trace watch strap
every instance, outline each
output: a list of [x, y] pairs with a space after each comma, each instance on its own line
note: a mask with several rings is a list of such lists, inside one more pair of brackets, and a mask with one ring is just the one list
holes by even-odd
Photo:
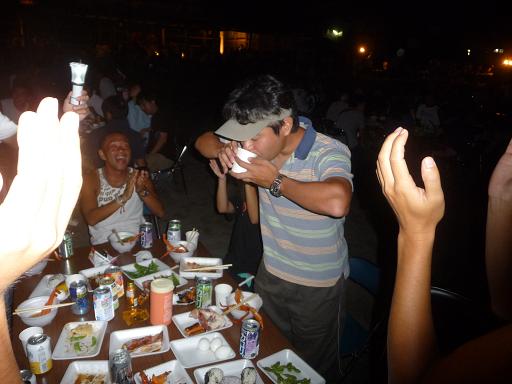
[[282, 195], [281, 190], [280, 192], [282, 182], [285, 175], [279, 174], [278, 175], [271, 184], [269, 188], [269, 192], [274, 196], [277, 197], [281, 197]]

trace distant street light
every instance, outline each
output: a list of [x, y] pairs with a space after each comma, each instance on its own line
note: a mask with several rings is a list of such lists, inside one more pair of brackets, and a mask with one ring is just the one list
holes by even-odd
[[361, 55], [362, 54], [366, 53], [366, 48], [364, 46], [360, 46], [358, 49], [358, 51]]

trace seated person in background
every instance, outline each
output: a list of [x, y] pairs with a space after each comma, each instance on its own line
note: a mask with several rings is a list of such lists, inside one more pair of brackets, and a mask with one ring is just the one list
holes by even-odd
[[12, 88], [11, 92], [11, 96], [12, 97], [0, 100], [0, 111], [12, 121], [17, 124], [21, 114], [26, 111], [33, 107], [32, 103], [33, 99], [32, 93], [29, 87], [19, 82], [15, 82]]
[[229, 272], [234, 275], [238, 273], [248, 273], [256, 275], [262, 256], [262, 246], [261, 233], [259, 225], [259, 205], [257, 193], [257, 189], [253, 184], [247, 183], [234, 179], [233, 183], [228, 183], [228, 175], [226, 171], [221, 170], [215, 159], [210, 159], [210, 167], [218, 178], [216, 198], [216, 203], [217, 211], [222, 214], [231, 214], [235, 215], [235, 220], [232, 231], [227, 254], [224, 259], [224, 263], [230, 263], [234, 265]]
[[[432, 252], [436, 227], [443, 216], [445, 204], [438, 168], [432, 158], [427, 156], [422, 162], [421, 172], [425, 189], [417, 187], [408, 170], [404, 157], [404, 147], [409, 133], [404, 128], [398, 128], [387, 138], [382, 146], [377, 163], [377, 174], [385, 196], [395, 212], [399, 223], [397, 271], [388, 328], [388, 375], [390, 383], [512, 383], [512, 370], [509, 365], [512, 354], [512, 325], [509, 324], [470, 341], [445, 356], [439, 355], [431, 310], [431, 274]], [[512, 140], [495, 169], [489, 184], [486, 247], [486, 261], [492, 308], [495, 314], [507, 323], [512, 317], [512, 280], [509, 275], [512, 268], [512, 243], [510, 235], [510, 224], [512, 220]]]
[[128, 88], [128, 114], [127, 118], [131, 129], [139, 133], [144, 141], [144, 147], [146, 147], [151, 123], [151, 117], [143, 111], [137, 103], [137, 98], [141, 91], [141, 85], [137, 82], [132, 82]]
[[105, 162], [105, 166], [84, 176], [84, 184], [82, 189], [81, 206], [82, 212], [89, 227], [92, 245], [106, 242], [113, 229], [120, 231], [128, 231], [135, 234], [139, 232], [139, 225], [144, 222], [143, 211], [144, 203], [153, 214], [162, 218], [164, 214], [164, 208], [156, 193], [153, 184], [146, 171], [134, 169], [128, 166], [131, 155], [131, 151], [128, 139], [123, 133], [111, 133], [106, 135], [102, 141], [99, 156]]
[[89, 170], [95, 170], [104, 164], [98, 153], [102, 139], [107, 135], [111, 133], [118, 132], [124, 134], [128, 139], [131, 151], [133, 162], [137, 167], [143, 167], [146, 165], [144, 157], [145, 157], [142, 141], [138, 133], [130, 129], [127, 118], [128, 108], [121, 96], [112, 96], [103, 101], [102, 108], [104, 116], [106, 121], [106, 125], [100, 128], [93, 130], [87, 137], [84, 151], [86, 160], [85, 168]]
[[149, 134], [149, 140], [147, 150], [146, 160], [148, 167], [151, 171], [155, 171], [165, 169], [171, 167], [174, 163], [172, 159], [176, 158], [176, 150], [174, 133], [172, 127], [172, 122], [168, 111], [161, 107], [155, 93], [142, 91], [137, 98], [138, 102], [141, 108], [147, 115], [151, 116], [151, 124]]

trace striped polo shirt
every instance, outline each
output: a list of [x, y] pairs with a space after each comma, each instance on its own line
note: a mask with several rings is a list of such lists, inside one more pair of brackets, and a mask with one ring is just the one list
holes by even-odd
[[[315, 287], [326, 287], [333, 286], [341, 276], [347, 277], [349, 272], [347, 245], [344, 236], [344, 226], [345, 218], [334, 218], [310, 212], [284, 197], [277, 198], [271, 195], [268, 189], [259, 188], [260, 208], [260, 221], [263, 244], [263, 258], [266, 269], [272, 274], [282, 279], [299, 285]], [[350, 153], [348, 147], [336, 140], [315, 131], [313, 127], [307, 127], [301, 141], [295, 151], [285, 163], [280, 171], [284, 175], [297, 181], [308, 182], [321, 181], [331, 177], [343, 177], [352, 184]]]

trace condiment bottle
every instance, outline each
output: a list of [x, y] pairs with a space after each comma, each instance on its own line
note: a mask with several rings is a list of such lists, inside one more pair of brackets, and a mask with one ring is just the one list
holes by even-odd
[[150, 323], [153, 325], [166, 325], [170, 324], [172, 316], [173, 294], [174, 285], [170, 279], [162, 278], [153, 280], [151, 283], [150, 300]]

